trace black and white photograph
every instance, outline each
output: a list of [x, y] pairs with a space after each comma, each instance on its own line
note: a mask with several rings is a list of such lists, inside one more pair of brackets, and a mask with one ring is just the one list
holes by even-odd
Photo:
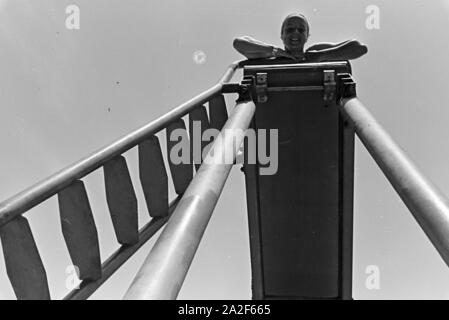
[[0, 0], [0, 300], [179, 300], [172, 311], [184, 319], [247, 316], [272, 316], [278, 300], [355, 300], [449, 300], [449, 40], [449, 0], [224, 0]]

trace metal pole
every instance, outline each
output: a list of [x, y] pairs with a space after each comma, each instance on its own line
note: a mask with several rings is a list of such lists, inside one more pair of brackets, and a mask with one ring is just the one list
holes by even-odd
[[[237, 103], [233, 113], [227, 121], [200, 168], [184, 194], [173, 214], [139, 271], [123, 299], [176, 299], [204, 232], [233, 164], [238, 148], [241, 144], [255, 111], [255, 105], [252, 101]], [[219, 161], [225, 159], [231, 161]]]
[[434, 185], [423, 176], [400, 148], [357, 98], [342, 99], [340, 106], [342, 113], [353, 125], [358, 136], [410, 211], [435, 247], [445, 262], [449, 267], [449, 201]]

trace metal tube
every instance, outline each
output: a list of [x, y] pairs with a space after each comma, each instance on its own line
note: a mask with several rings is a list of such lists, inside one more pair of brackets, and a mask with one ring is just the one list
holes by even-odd
[[[255, 111], [255, 104], [251, 101], [238, 103], [230, 117], [225, 124], [219, 136], [214, 143], [206, 158], [180, 201], [173, 214], [133, 281], [123, 299], [175, 299], [178, 294], [210, 218], [233, 164], [238, 148], [241, 144]], [[229, 161], [219, 161], [224, 158]]]
[[65, 168], [10, 198], [0, 203], [0, 227], [18, 215], [23, 213], [52, 196], [67, 186], [75, 180], [83, 177], [101, 166], [110, 159], [127, 151], [149, 136], [163, 129], [169, 124], [175, 120], [187, 114], [195, 107], [206, 102], [216, 95], [220, 94], [224, 83], [230, 79], [238, 66], [238, 63], [232, 63], [228, 68], [223, 76], [217, 84], [155, 120], [123, 137], [111, 144]]
[[351, 99], [343, 99], [340, 104], [340, 108], [343, 114], [353, 125], [358, 136], [410, 211], [435, 247], [445, 262], [449, 267], [449, 201], [436, 187], [421, 174], [415, 166], [364, 106], [356, 97]]

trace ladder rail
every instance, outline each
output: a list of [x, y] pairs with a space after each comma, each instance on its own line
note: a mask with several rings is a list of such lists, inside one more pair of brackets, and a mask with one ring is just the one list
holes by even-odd
[[0, 203], [0, 227], [12, 220], [16, 216], [20, 215], [54, 195], [69, 185], [75, 180], [83, 177], [100, 167], [112, 158], [125, 152], [135, 146], [147, 137], [160, 131], [165, 128], [172, 122], [182, 117], [199, 105], [206, 102], [215, 96], [221, 93], [224, 84], [229, 81], [239, 66], [239, 62], [235, 62], [230, 64], [223, 76], [216, 84], [189, 100], [181, 104], [155, 120], [117, 140], [105, 147], [63, 169], [4, 201]]

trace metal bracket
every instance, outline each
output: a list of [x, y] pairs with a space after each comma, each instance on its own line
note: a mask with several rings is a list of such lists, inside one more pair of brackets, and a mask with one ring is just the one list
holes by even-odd
[[248, 75], [246, 76], [244, 76], [244, 77], [239, 85], [239, 89], [238, 92], [239, 96], [236, 102], [241, 102], [245, 101], [252, 100], [251, 93], [251, 89], [254, 85], [254, 76]]
[[335, 71], [336, 70], [324, 70], [323, 74], [324, 76], [324, 83], [323, 85], [324, 89], [323, 100], [327, 102], [329, 102], [335, 99], [336, 90]]
[[257, 73], [256, 76], [255, 83], [255, 87], [257, 98], [257, 102], [260, 103], [265, 103], [268, 101], [267, 92], [267, 73]]
[[222, 93], [238, 93], [240, 89], [240, 83], [224, 83], [222, 87]]
[[356, 84], [354, 80], [351, 75], [352, 74], [346, 73], [339, 73], [338, 75], [337, 73], [338, 85], [338, 97], [339, 99], [356, 97]]

